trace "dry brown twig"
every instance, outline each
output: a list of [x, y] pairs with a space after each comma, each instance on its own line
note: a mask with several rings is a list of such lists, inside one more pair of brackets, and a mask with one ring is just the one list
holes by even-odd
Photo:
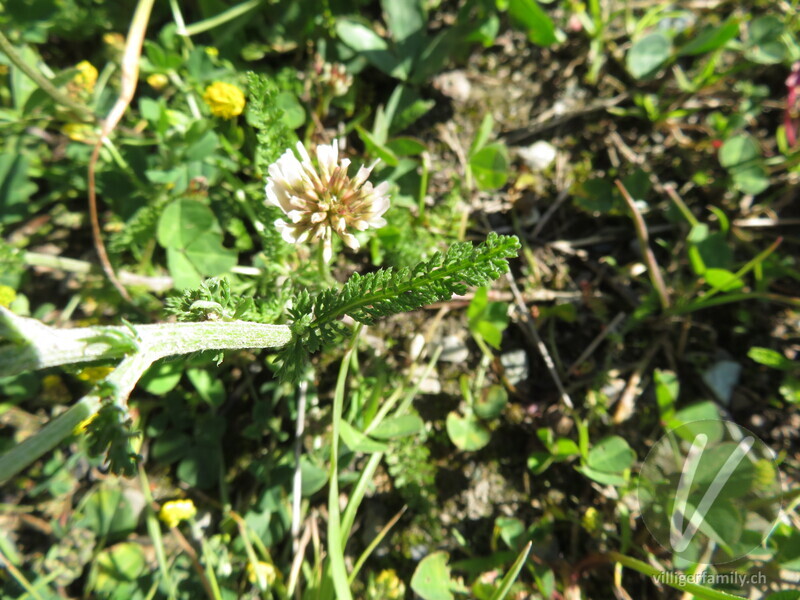
[[625, 312], [619, 312], [612, 320], [594, 339], [586, 348], [567, 370], [567, 375], [574, 375], [577, 369], [589, 358], [604, 339], [618, 328], [627, 316]]
[[658, 295], [663, 310], [667, 310], [670, 306], [669, 298], [662, 275], [654, 255], [649, 245], [649, 239], [647, 227], [642, 216], [630, 194], [620, 180], [615, 180], [616, 185], [620, 191], [631, 213], [640, 248], [652, 283]]
[[526, 326], [525, 331], [528, 332], [535, 344], [558, 390], [562, 401], [565, 406], [570, 409], [574, 409], [574, 404], [564, 386], [559, 375], [554, 362], [546, 346], [539, 335], [529, 311], [512, 275], [508, 272], [507, 277], [521, 317]]
[[154, 0], [139, 0], [128, 34], [124, 51], [121, 61], [121, 89], [119, 97], [104, 121], [99, 138], [93, 148], [88, 167], [88, 195], [90, 216], [94, 245], [105, 274], [124, 299], [130, 301], [130, 296], [118, 279], [110, 262], [103, 240], [98, 217], [95, 173], [101, 147], [108, 141], [110, 135], [121, 119], [133, 98], [137, 85], [139, 66], [139, 60], [146, 30]]
[[641, 392], [641, 386], [645, 372], [664, 342], [664, 338], [660, 337], [649, 349], [637, 365], [618, 401], [617, 408], [612, 419], [614, 424], [619, 424], [629, 419], [633, 415], [635, 404], [635, 400]]

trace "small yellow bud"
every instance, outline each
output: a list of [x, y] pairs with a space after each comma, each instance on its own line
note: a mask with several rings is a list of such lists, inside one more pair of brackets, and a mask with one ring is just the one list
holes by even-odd
[[97, 140], [97, 136], [92, 126], [87, 124], [73, 123], [68, 123], [61, 127], [62, 133], [72, 140], [77, 142], [86, 143], [92, 143]]
[[219, 55], [219, 51], [216, 47], [212, 47], [210, 46], [205, 48], [205, 51], [208, 56], [212, 57], [216, 57]]
[[166, 74], [159, 73], [155, 73], [148, 76], [146, 80], [149, 85], [156, 90], [160, 90], [166, 87], [169, 83], [169, 79]]
[[73, 77], [72, 82], [75, 86], [86, 92], [91, 93], [94, 89], [98, 76], [98, 70], [88, 61], [84, 60], [77, 64], [76, 68], [79, 72]]
[[178, 500], [174, 501], [169, 501], [163, 504], [158, 516], [169, 528], [176, 527], [180, 522], [194, 517], [197, 512], [192, 500]]
[[111, 32], [103, 35], [103, 42], [107, 45], [113, 50], [120, 53], [124, 52], [125, 42], [125, 38], [122, 34], [118, 33]]
[[225, 119], [231, 119], [239, 115], [243, 112], [246, 100], [243, 92], [236, 86], [222, 82], [216, 82], [206, 88], [203, 97], [204, 101], [209, 107], [213, 115]]
[[247, 573], [248, 581], [252, 584], [257, 584], [260, 590], [265, 590], [277, 580], [278, 571], [274, 566], [266, 562], [258, 561], [255, 566], [251, 563], [248, 563], [246, 571]]
[[594, 533], [599, 529], [600, 523], [600, 515], [597, 509], [593, 507], [589, 507], [585, 512], [582, 518], [581, 522], [586, 531], [590, 533]]
[[0, 285], [0, 306], [8, 308], [11, 304], [16, 298], [16, 291], [9, 286], [5, 285]]
[[91, 383], [97, 383], [104, 380], [115, 368], [108, 366], [91, 366], [83, 369], [76, 375], [78, 379]]

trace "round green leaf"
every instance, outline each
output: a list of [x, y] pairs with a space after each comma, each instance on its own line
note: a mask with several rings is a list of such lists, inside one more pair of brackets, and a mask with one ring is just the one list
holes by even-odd
[[577, 444], [574, 440], [567, 438], [558, 438], [553, 444], [550, 450], [554, 458], [558, 460], [563, 460], [575, 456], [580, 455], [580, 450]]
[[134, 530], [138, 520], [138, 513], [119, 487], [101, 487], [93, 492], [86, 501], [82, 509], [83, 514], [82, 525], [100, 537], [106, 538], [121, 535]]
[[441, 551], [427, 555], [418, 565], [411, 579], [411, 589], [424, 600], [453, 600], [454, 597], [450, 590], [451, 584], [450, 568], [447, 564], [449, 557], [448, 553]]
[[112, 593], [122, 583], [134, 581], [145, 572], [146, 562], [143, 549], [141, 545], [131, 542], [125, 542], [116, 545], [100, 553], [96, 559], [97, 573], [94, 585], [95, 590], [103, 594]]
[[484, 424], [479, 421], [474, 415], [463, 417], [455, 412], [451, 412], [448, 416], [446, 422], [446, 427], [448, 435], [453, 443], [460, 449], [466, 451], [476, 451], [486, 446], [490, 440], [490, 433]]
[[494, 143], [484, 147], [473, 155], [470, 159], [469, 163], [477, 185], [481, 190], [490, 190], [502, 187], [508, 179], [508, 172], [509, 162], [507, 150], [504, 144], [500, 143]]
[[508, 395], [504, 387], [497, 385], [491, 385], [473, 407], [477, 416], [483, 419], [492, 419], [498, 417], [504, 409], [508, 401]]
[[777, 16], [767, 15], [754, 19], [750, 24], [748, 29], [749, 47], [746, 55], [750, 60], [762, 64], [774, 64], [780, 62], [785, 58], [786, 48], [781, 39], [785, 29], [783, 23]]
[[636, 454], [622, 437], [618, 436], [610, 436], [602, 440], [594, 445], [589, 452], [587, 462], [588, 466], [594, 470], [612, 473], [620, 473], [631, 466], [636, 459]]
[[157, 239], [160, 245], [165, 248], [184, 248], [194, 240], [199, 235], [213, 229], [219, 229], [214, 213], [205, 205], [193, 200], [182, 198], [173, 202], [166, 207], [160, 217], [157, 229]]
[[601, 471], [584, 465], [575, 467], [575, 470], [589, 478], [603, 485], [610, 485], [618, 487], [622, 487], [627, 483], [624, 477], [616, 473]]
[[301, 457], [300, 462], [302, 478], [302, 497], [309, 497], [324, 487], [328, 480], [328, 469], [320, 466], [313, 462], [304, 454]]
[[628, 52], [626, 59], [629, 72], [637, 79], [643, 79], [653, 75], [670, 58], [672, 51], [670, 39], [662, 32], [654, 32], [636, 41]]
[[756, 195], [764, 191], [769, 185], [769, 180], [767, 172], [762, 165], [757, 164], [740, 168], [732, 169], [731, 173], [735, 187], [746, 194]]
[[744, 287], [744, 282], [729, 270], [716, 268], [708, 268], [703, 275], [708, 285], [713, 288], [717, 288], [723, 291], [730, 291]]
[[735, 136], [727, 140], [719, 150], [719, 161], [722, 166], [728, 168], [735, 167], [754, 160], [760, 157], [760, 151], [758, 146], [754, 140], [748, 135], [744, 135]]
[[297, 129], [305, 123], [306, 115], [304, 108], [293, 93], [289, 91], [282, 91], [275, 98], [275, 103], [284, 113], [283, 118], [285, 125], [291, 129]]

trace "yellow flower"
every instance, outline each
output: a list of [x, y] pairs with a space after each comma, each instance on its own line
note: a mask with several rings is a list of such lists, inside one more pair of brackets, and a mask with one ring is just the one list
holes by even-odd
[[16, 298], [16, 291], [9, 286], [5, 285], [0, 285], [0, 306], [8, 308], [11, 304]]
[[169, 82], [169, 78], [165, 74], [159, 73], [149, 75], [146, 80], [149, 85], [156, 90], [160, 90], [167, 86]]
[[219, 54], [219, 50], [215, 47], [213, 47], [209, 46], [204, 49], [207, 55], [211, 57], [217, 57]]
[[272, 565], [266, 562], [258, 561], [255, 566], [252, 563], [248, 563], [246, 571], [247, 573], [248, 581], [253, 584], [257, 584], [260, 589], [265, 590], [274, 583], [277, 578], [278, 573], [276, 568]]
[[601, 520], [599, 511], [593, 507], [588, 507], [581, 520], [583, 527], [590, 533], [597, 532], [601, 525]]
[[395, 570], [391, 569], [387, 569], [380, 572], [373, 583], [369, 587], [367, 595], [370, 599], [390, 600], [401, 600], [405, 595], [405, 586], [398, 576]]
[[192, 500], [177, 500], [165, 502], [159, 513], [159, 517], [169, 528], [176, 527], [180, 522], [194, 517], [197, 512]]
[[84, 382], [97, 383], [104, 380], [115, 368], [108, 366], [91, 366], [83, 369], [77, 374], [77, 378]]
[[97, 140], [97, 136], [93, 127], [87, 124], [73, 123], [68, 123], [61, 127], [62, 133], [72, 140], [77, 142], [88, 143], [92, 143]]
[[243, 112], [245, 104], [245, 97], [243, 92], [236, 86], [222, 82], [216, 82], [206, 88], [203, 98], [214, 116], [226, 119], [231, 119], [239, 115]]
[[88, 61], [84, 60], [77, 64], [75, 68], [79, 71], [73, 78], [72, 82], [75, 86], [89, 93], [93, 92], [98, 76], [98, 70]]

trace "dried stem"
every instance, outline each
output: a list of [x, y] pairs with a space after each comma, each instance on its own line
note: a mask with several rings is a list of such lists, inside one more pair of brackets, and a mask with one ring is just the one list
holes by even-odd
[[633, 199], [623, 184], [620, 180], [616, 180], [615, 183], [622, 195], [632, 215], [634, 226], [644, 260], [652, 283], [658, 295], [663, 310], [668, 310], [670, 306], [670, 302], [664, 281], [654, 255], [649, 245], [649, 238], [646, 224]]
[[101, 134], [93, 149], [88, 166], [88, 194], [90, 218], [95, 248], [104, 271], [111, 282], [125, 300], [131, 301], [129, 294], [117, 278], [109, 259], [103, 240], [98, 218], [95, 171], [101, 148], [123, 116], [135, 93], [138, 78], [139, 60], [146, 30], [154, 0], [139, 0], [129, 31], [121, 63], [121, 89], [119, 97], [103, 123]]
[[554, 362], [547, 348], [539, 335], [534, 322], [527, 308], [524, 300], [510, 272], [507, 277], [516, 301], [518, 311], [526, 325], [526, 329], [529, 333], [537, 347], [558, 390], [562, 400], [565, 406], [570, 409], [574, 409], [574, 404], [562, 383]]

